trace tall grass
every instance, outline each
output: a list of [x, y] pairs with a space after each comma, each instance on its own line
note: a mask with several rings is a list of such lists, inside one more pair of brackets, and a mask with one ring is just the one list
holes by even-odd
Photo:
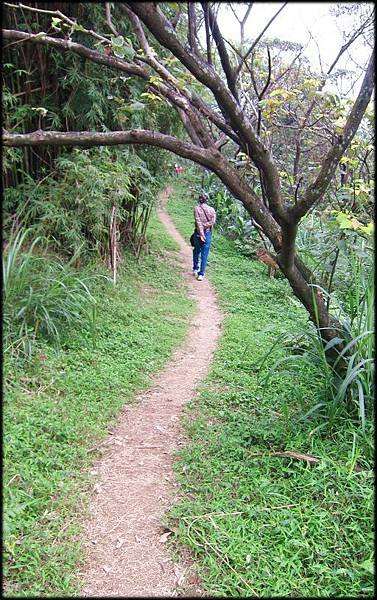
[[96, 302], [88, 287], [88, 278], [80, 277], [70, 265], [61, 263], [57, 258], [51, 259], [41, 252], [41, 238], [36, 238], [31, 243], [32, 229], [21, 230], [10, 240], [3, 254], [3, 317], [5, 352], [15, 356], [30, 359], [38, 339], [44, 338], [59, 346], [63, 329], [76, 324], [93, 326]]
[[[296, 367], [298, 362], [315, 363], [320, 365], [324, 379], [327, 383], [327, 398], [315, 404], [303, 417], [303, 420], [318, 411], [323, 413], [331, 427], [340, 413], [351, 417], [356, 407], [362, 431], [365, 431], [367, 414], [373, 411], [374, 384], [374, 274], [371, 270], [367, 276], [354, 262], [352, 294], [353, 300], [351, 317], [347, 315], [338, 304], [337, 315], [342, 325], [339, 335], [324, 345], [321, 341], [315, 328], [307, 328], [299, 334], [283, 333], [265, 355], [264, 362], [277, 346], [283, 344], [289, 348], [290, 354], [277, 360], [272, 366], [266, 378], [268, 380], [273, 373], [284, 365], [288, 370]], [[329, 358], [329, 350], [335, 351], [337, 355], [334, 360]], [[343, 344], [342, 350], [336, 351], [336, 345]], [[318, 427], [324, 427], [328, 423], [324, 422]], [[341, 362], [343, 369], [338, 369]]]

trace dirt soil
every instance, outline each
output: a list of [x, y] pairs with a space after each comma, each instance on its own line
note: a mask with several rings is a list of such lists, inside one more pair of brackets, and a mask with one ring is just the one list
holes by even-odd
[[166, 366], [155, 378], [152, 387], [137, 396], [134, 404], [124, 406], [112, 435], [101, 445], [102, 455], [93, 468], [96, 482], [90, 504], [90, 517], [84, 525], [83, 536], [86, 554], [84, 566], [81, 572], [83, 584], [80, 596], [159, 597], [172, 597], [182, 595], [201, 595], [200, 584], [189, 562], [172, 562], [167, 546], [170, 533], [163, 528], [163, 516], [178, 497], [179, 490], [172, 471], [172, 454], [184, 441], [180, 418], [183, 406], [195, 396], [197, 387], [207, 373], [220, 331], [222, 316], [213, 291], [206, 279], [200, 282], [192, 276], [192, 249], [177, 231], [163, 207], [171, 190], [167, 188], [160, 196], [159, 217], [168, 232], [178, 242], [183, 275], [190, 295], [197, 303], [197, 311], [191, 323], [187, 338]]

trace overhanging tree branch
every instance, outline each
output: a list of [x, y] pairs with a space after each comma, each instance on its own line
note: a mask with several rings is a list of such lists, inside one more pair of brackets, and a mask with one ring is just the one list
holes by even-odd
[[251, 158], [264, 174], [266, 182], [266, 191], [270, 204], [275, 216], [283, 220], [285, 216], [280, 187], [280, 179], [278, 170], [267, 148], [256, 134], [251, 124], [215, 70], [198, 59], [190, 50], [183, 47], [170, 23], [164, 16], [156, 4], [145, 2], [126, 2], [132, 11], [137, 14], [158, 41], [162, 45], [171, 51], [199, 81], [212, 91], [224, 115], [228, 116], [231, 125], [243, 142]]
[[7, 147], [42, 146], [54, 145], [57, 146], [84, 146], [84, 147], [117, 145], [126, 144], [146, 144], [159, 147], [173, 152], [185, 158], [193, 160], [209, 167], [213, 166], [213, 161], [211, 153], [202, 148], [184, 141], [172, 136], [149, 130], [137, 129], [132, 130], [109, 132], [90, 132], [86, 131], [70, 132], [46, 131], [38, 130], [34, 132], [26, 134], [14, 134], [3, 131], [3, 144]]
[[143, 144], [159, 147], [175, 154], [204, 166], [218, 175], [231, 191], [235, 197], [243, 200], [255, 220], [263, 230], [268, 232], [269, 237], [278, 247], [281, 240], [280, 228], [267, 209], [259, 203], [258, 198], [243, 179], [214, 146], [210, 148], [204, 148], [156, 131], [138, 129], [136, 130], [109, 132], [68, 132], [46, 131], [39, 130], [28, 134], [13, 134], [3, 130], [3, 144], [7, 147], [42, 146], [73, 146], [77, 147], [108, 146], [128, 144]]
[[[14, 30], [3, 30], [3, 39], [8, 40], [14, 40], [18, 42], [32, 43], [52, 46], [61, 51], [71, 51], [93, 62], [133, 75], [140, 77], [146, 81], [149, 81], [149, 74], [147, 69], [135, 63], [130, 63], [114, 56], [109, 56], [72, 41], [58, 38], [54, 38], [45, 34], [31, 34]], [[205, 117], [212, 121], [217, 127], [228, 135], [238, 144], [239, 140], [237, 136], [221, 117], [208, 107], [203, 100], [194, 94], [181, 90], [181, 91]], [[159, 65], [161, 68], [160, 75], [166, 74], [163, 70], [163, 66]], [[176, 83], [171, 74], [169, 82]], [[153, 67], [154, 63], [148, 60], [148, 64]], [[154, 88], [159, 89], [159, 85], [155, 83]], [[147, 42], [144, 35], [145, 43]]]
[[24, 42], [28, 42], [50, 46], [63, 51], [70, 51], [96, 63], [115, 68], [128, 74], [138, 76], [148, 80], [148, 75], [147, 71], [137, 64], [128, 62], [114, 56], [108, 56], [85, 46], [72, 41], [48, 36], [44, 33], [32, 34], [14, 30], [2, 30], [3, 39], [8, 40], [16, 40]]

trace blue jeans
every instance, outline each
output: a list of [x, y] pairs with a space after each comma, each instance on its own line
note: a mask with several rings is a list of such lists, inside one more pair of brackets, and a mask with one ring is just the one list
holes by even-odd
[[[205, 233], [206, 242], [200, 240], [199, 234], [195, 231], [194, 237], [193, 260], [193, 270], [198, 270], [198, 275], [204, 276], [211, 244], [212, 236], [212, 231], [208, 229]], [[199, 268], [199, 256], [200, 258], [200, 271]]]

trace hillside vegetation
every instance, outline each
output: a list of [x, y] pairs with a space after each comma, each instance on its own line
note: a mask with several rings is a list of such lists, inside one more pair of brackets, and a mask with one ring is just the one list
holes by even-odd
[[[373, 435], [370, 421], [364, 434], [343, 408], [331, 419], [331, 394], [322, 363], [314, 360], [299, 360], [291, 346], [277, 343], [282, 333], [290, 333], [292, 341], [311, 327], [304, 310], [294, 299], [285, 280], [270, 280], [264, 265], [241, 254], [233, 241], [226, 239], [216, 231], [208, 268], [208, 276], [215, 289], [225, 316], [221, 341], [210, 373], [199, 394], [188, 406], [185, 417], [187, 445], [178, 455], [176, 470], [183, 497], [170, 513], [169, 525], [174, 532], [174, 549], [179, 552], [186, 547], [194, 558], [205, 594], [217, 596], [295, 596], [306, 597], [371, 595], [373, 587]], [[178, 187], [169, 202], [168, 209], [177, 227], [187, 240], [192, 228], [192, 210], [194, 203], [187, 192], [187, 183]], [[321, 415], [312, 409], [323, 401], [328, 409]], [[293, 360], [279, 363], [290, 354]]]

